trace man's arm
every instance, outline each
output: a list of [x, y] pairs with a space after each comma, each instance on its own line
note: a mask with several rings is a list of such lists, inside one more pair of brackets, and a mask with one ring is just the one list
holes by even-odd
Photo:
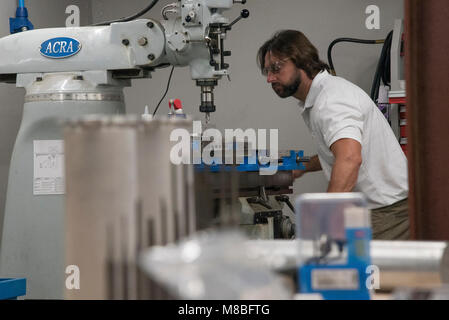
[[337, 140], [337, 141], [331, 145], [331, 150], [335, 157], [335, 161], [333, 167], [330, 181], [327, 192], [351, 192], [356, 185], [360, 166], [362, 162], [361, 145], [358, 141], [348, 138]]
[[305, 170], [293, 170], [293, 177], [294, 179], [299, 178], [305, 173], [307, 172], [311, 172], [323, 170], [322, 169], [319, 159], [317, 155], [315, 155], [311, 157], [309, 162], [305, 162], [304, 164], [305, 166]]

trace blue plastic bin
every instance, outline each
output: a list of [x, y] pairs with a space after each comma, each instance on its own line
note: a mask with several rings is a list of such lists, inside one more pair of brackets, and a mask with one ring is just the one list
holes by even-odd
[[1, 279], [0, 277], [0, 300], [15, 299], [18, 297], [26, 295], [26, 280], [25, 278], [21, 278], [13, 279], [15, 278]]

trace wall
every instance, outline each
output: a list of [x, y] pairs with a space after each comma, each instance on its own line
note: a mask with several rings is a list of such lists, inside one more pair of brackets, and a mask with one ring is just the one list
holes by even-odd
[[[8, 178], [9, 167], [12, 151], [17, 133], [20, 125], [24, 100], [24, 89], [17, 88], [12, 84], [8, 84], [0, 83], [0, 240], [2, 230], [3, 216]], [[65, 12], [67, 6], [73, 4], [79, 6], [81, 13], [81, 25], [89, 24], [92, 18], [91, 4], [89, 0], [29, 0], [25, 2], [29, 12], [29, 18], [35, 28], [64, 27], [67, 16]], [[17, 0], [0, 0], [0, 38], [9, 35], [9, 17], [15, 16], [15, 11], [17, 7]], [[2, 53], [0, 51], [0, 59]]]
[[[403, 0], [249, 0], [245, 6], [251, 13], [249, 18], [238, 23], [229, 34], [224, 46], [232, 50], [232, 56], [228, 58], [232, 81], [222, 80], [215, 91], [217, 112], [211, 116], [218, 129], [233, 128], [279, 128], [280, 149], [303, 149], [307, 155], [315, 154], [315, 148], [294, 99], [281, 100], [277, 97], [261, 75], [256, 64], [256, 53], [261, 44], [271, 36], [276, 30], [289, 28], [302, 30], [318, 48], [322, 60], [327, 61], [327, 49], [332, 40], [339, 37], [353, 37], [367, 39], [383, 39], [393, 27], [394, 19], [403, 17]], [[344, 43], [335, 45], [333, 52], [333, 59], [337, 73], [360, 86], [369, 93], [376, 66], [382, 46]], [[153, 74], [153, 79], [145, 80], [135, 80], [132, 88], [125, 89], [128, 113], [141, 113], [146, 104], [153, 110], [165, 90], [169, 72], [168, 68]], [[181, 98], [188, 113], [203, 119], [204, 115], [198, 112], [200, 96], [199, 90], [189, 76], [189, 72], [187, 68], [175, 70], [168, 98]], [[132, 14], [149, 4], [148, 0], [121, 1], [117, 0], [93, 0], [92, 5], [94, 22], [112, 19]], [[295, 194], [306, 192], [321, 192], [326, 190], [327, 184], [324, 175], [320, 172], [306, 175], [295, 182]], [[365, 23], [366, 17], [365, 8], [373, 3], [380, 8], [380, 30], [367, 30]], [[162, 6], [175, 1], [159, 1], [159, 3], [151, 12], [144, 16], [160, 20], [160, 11]], [[232, 18], [237, 17], [244, 6], [237, 5], [226, 14]], [[167, 103], [165, 100], [159, 112], [167, 113]]]

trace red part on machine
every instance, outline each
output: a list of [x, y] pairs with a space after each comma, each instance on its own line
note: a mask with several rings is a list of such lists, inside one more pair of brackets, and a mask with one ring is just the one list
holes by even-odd
[[176, 110], [182, 109], [182, 103], [180, 99], [175, 99], [173, 103], [175, 111]]
[[399, 142], [404, 153], [407, 155], [407, 133], [406, 102], [406, 98], [405, 96], [403, 97], [390, 97], [389, 99], [389, 103], [392, 104], [398, 104], [399, 110], [399, 117], [400, 125], [399, 123], [400, 135]]
[[393, 97], [389, 98], [389, 103], [392, 104], [405, 104], [406, 102], [406, 98], [404, 97]]

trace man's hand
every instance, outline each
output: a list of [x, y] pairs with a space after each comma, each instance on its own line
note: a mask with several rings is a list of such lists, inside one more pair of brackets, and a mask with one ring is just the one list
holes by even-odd
[[362, 163], [361, 144], [356, 140], [348, 138], [344, 138], [339, 140], [332, 144], [331, 150], [335, 157], [335, 161], [332, 170], [330, 181], [327, 192], [351, 192], [357, 183], [359, 169]]
[[321, 165], [319, 161], [319, 159], [317, 155], [315, 155], [311, 157], [309, 162], [305, 162], [305, 170], [293, 170], [292, 173], [293, 179], [296, 179], [301, 177], [307, 172], [312, 172], [322, 170]]

